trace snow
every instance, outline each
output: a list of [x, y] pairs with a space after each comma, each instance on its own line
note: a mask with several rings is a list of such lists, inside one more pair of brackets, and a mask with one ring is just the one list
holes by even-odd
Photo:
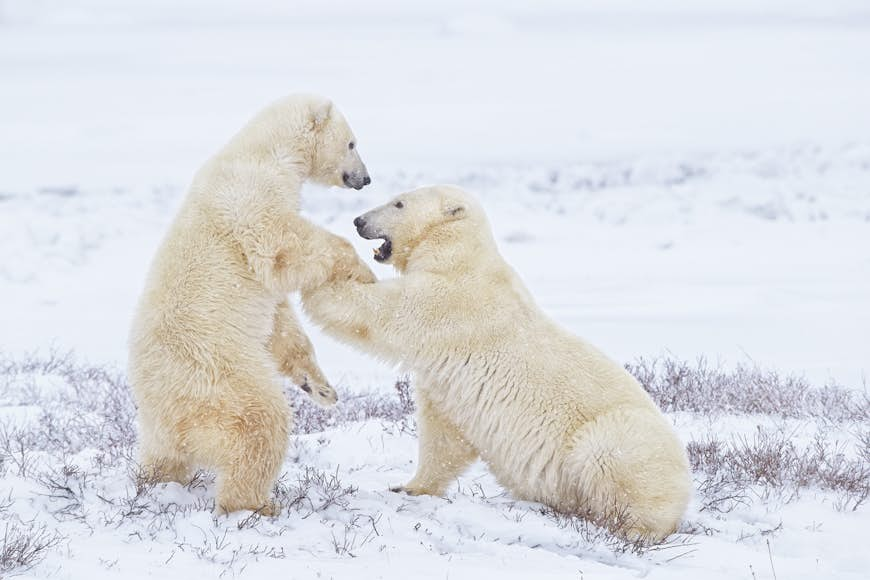
[[[419, 578], [468, 577], [570, 577], [621, 578], [644, 576], [674, 578], [731, 578], [740, 575], [770, 578], [773, 567], [782, 578], [863, 578], [867, 557], [845, 538], [863, 538], [867, 512], [836, 509], [836, 495], [811, 488], [796, 491], [758, 486], [726, 511], [704, 510], [699, 496], [690, 507], [686, 520], [705, 531], [677, 536], [673, 543], [641, 556], [615, 553], [604, 541], [590, 541], [583, 532], [542, 513], [539, 505], [511, 500], [480, 463], [472, 467], [443, 498], [404, 496], [386, 490], [407, 480], [413, 472], [416, 441], [413, 423], [382, 419], [341, 425], [326, 431], [296, 436], [279, 485], [288, 498], [301, 497], [278, 518], [255, 518], [248, 512], [215, 519], [208, 509], [214, 498], [214, 484], [208, 477], [186, 487], [171, 482], [137, 497], [131, 477], [96, 448], [70, 446], [61, 463], [37, 477], [20, 477], [14, 464], [1, 482], [20, 519], [41, 521], [70, 539], [64, 550], [50, 556], [24, 578], [143, 578], [158, 575], [193, 577], [270, 577], [280, 574], [296, 578], [360, 577], [388, 578], [412, 575]], [[793, 433], [812, 428], [810, 421], [746, 415], [713, 420], [679, 412], [672, 417], [682, 438], [695, 441], [721, 429], [748, 436], [759, 427]], [[2, 402], [5, 406], [39, 391], [47, 412], [61, 418], [81, 411], [72, 404], [78, 394], [44, 370], [22, 372]], [[858, 424], [816, 424], [833, 439], [847, 440]], [[798, 437], [797, 446], [812, 446], [810, 438]], [[845, 444], [842, 451], [851, 455], [854, 450]], [[83, 425], [74, 419], [59, 424]]]
[[[112, 0], [0, 0], [0, 354], [73, 350], [83, 360], [124, 368], [127, 332], [146, 268], [196, 168], [263, 104], [294, 89], [331, 95], [351, 120], [374, 182], [361, 192], [307, 188], [304, 209], [309, 218], [352, 240], [363, 256], [373, 245], [354, 236], [352, 217], [404, 190], [432, 182], [455, 182], [481, 196], [503, 252], [549, 315], [621, 361], [667, 353], [690, 359], [702, 355], [727, 365], [745, 361], [866, 392], [870, 356], [870, 6], [860, 0], [799, 4], [782, 0], [697, 2], [669, 0], [641, 8], [626, 0], [410, 3], [387, 0], [333, 2]], [[306, 518], [296, 512], [239, 531], [240, 514], [215, 527], [208, 511], [193, 510], [149, 541], [148, 519], [93, 528], [47, 516], [50, 503], [32, 481], [6, 474], [0, 496], [13, 492], [21, 518], [37, 517], [72, 537], [67, 547], [27, 573], [34, 578], [182, 576], [213, 577], [225, 570], [249, 577], [523, 577], [620, 578], [644, 575], [672, 578], [775, 577], [790, 578], [863, 578], [870, 561], [860, 548], [868, 523], [866, 506], [853, 513], [833, 510], [831, 494], [812, 492], [789, 504], [766, 498], [731, 512], [712, 536], [691, 536], [693, 553], [669, 562], [674, 551], [619, 557], [506, 496], [480, 464], [462, 478], [446, 499], [401, 497], [385, 490], [411, 476], [416, 455], [415, 435], [370, 421], [299, 437], [285, 470], [290, 483], [309, 465], [359, 488], [349, 507]], [[395, 372], [309, 328], [322, 365], [333, 382], [352, 391], [392, 389]], [[686, 441], [709, 430], [744, 434], [772, 420], [760, 416], [688, 417], [672, 416]], [[342, 536], [349, 513], [380, 515], [377, 535], [348, 554], [336, 554], [330, 533]], [[0, 419], [17, 424], [37, 420], [38, 404], [0, 400]], [[161, 502], [195, 503], [214, 491], [170, 486], [157, 491]], [[117, 469], [98, 481], [110, 498], [123, 497], [133, 483]], [[190, 551], [228, 530], [228, 548], [211, 550], [214, 563]], [[246, 554], [227, 567], [234, 546], [281, 550], [285, 558]], [[845, 423], [834, 430], [846, 441], [863, 427]], [[695, 507], [688, 518], [711, 524]], [[394, 273], [374, 263], [381, 277]]]
[[[867, 374], [870, 315], [870, 195], [870, 147], [855, 147], [805, 152], [798, 150], [770, 151], [749, 162], [737, 154], [629, 161], [613, 165], [524, 166], [488, 167], [477, 170], [421, 170], [411, 174], [375, 172], [375, 185], [359, 193], [309, 189], [305, 204], [309, 217], [352, 240], [362, 255], [370, 253], [372, 244], [357, 237], [352, 226], [353, 217], [399, 192], [421, 184], [443, 181], [459, 183], [482, 197], [506, 259], [517, 269], [545, 310], [568, 328], [596, 343], [620, 360], [669, 352], [688, 359], [702, 354], [729, 363], [752, 360], [762, 365], [803, 374], [819, 382], [833, 380], [861, 389]], [[127, 330], [147, 266], [184, 190], [179, 187], [131, 187], [30, 191], [5, 198], [0, 219], [0, 275], [6, 280], [3, 319], [10, 321], [0, 333], [3, 349], [23, 353], [50, 344], [61, 350], [74, 348], [81, 356], [124, 364]], [[323, 367], [341, 383], [360, 373], [374, 373], [381, 385], [393, 377], [392, 370], [376, 367], [366, 357], [331, 341], [311, 328]], [[379, 276], [392, 276], [390, 269], [374, 264]]]

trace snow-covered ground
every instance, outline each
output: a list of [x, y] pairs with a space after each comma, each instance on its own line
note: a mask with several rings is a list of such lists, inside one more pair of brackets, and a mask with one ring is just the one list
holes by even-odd
[[[335, 98], [353, 125], [375, 182], [362, 192], [308, 189], [304, 209], [313, 220], [351, 239], [364, 255], [372, 245], [353, 234], [352, 217], [405, 189], [433, 182], [456, 182], [482, 197], [503, 252], [550, 315], [621, 361], [667, 353], [690, 359], [702, 355], [727, 367], [748, 362], [865, 392], [870, 362], [870, 8], [861, 0], [837, 0], [800, 6], [786, 0], [697, 2], [670, 0], [649, 7], [626, 1], [460, 2], [239, 2], [144, 0], [0, 0], [0, 352], [13, 359], [54, 348], [99, 365], [124, 367], [127, 329], [148, 263], [195, 169], [262, 105], [291, 90], [317, 91]], [[835, 510], [830, 492], [812, 493], [786, 504], [761, 499], [729, 515], [710, 538], [689, 536], [695, 552], [668, 563], [673, 551], [619, 557], [525, 506], [514, 507], [480, 466], [459, 481], [448, 501], [407, 499], [383, 491], [411, 474], [415, 455], [414, 432], [370, 421], [300, 436], [286, 479], [292, 484], [308, 464], [358, 489], [347, 509], [331, 506], [328, 521], [381, 513], [376, 537], [344, 552], [297, 510], [255, 529], [237, 530], [238, 517], [214, 526], [207, 511], [194, 511], [152, 537], [141, 520], [116, 529], [95, 519], [57, 524], [37, 485], [8, 472], [0, 496], [11, 492], [21, 516], [57, 525], [70, 540], [29, 573], [34, 577], [213, 576], [226, 568], [223, 551], [215, 564], [171, 547], [230, 531], [235, 545], [264, 545], [285, 551], [283, 560], [249, 553], [232, 574], [302, 577], [466, 577], [477, 576], [628, 577], [648, 572], [669, 578], [752, 578], [772, 578], [771, 557], [779, 577], [858, 578], [870, 565], [858, 542], [870, 523], [866, 505], [855, 512]], [[349, 392], [391, 392], [396, 373], [310, 329], [321, 362], [331, 379]], [[711, 432], [750, 432], [769, 418], [740, 415], [709, 417], [671, 415], [686, 440]], [[47, 398], [1, 393], [4, 419], [32, 421]], [[117, 466], [106, 475], [109, 498], [123, 497], [132, 482]], [[867, 425], [846, 422], [831, 428], [852, 449]], [[169, 489], [155, 491], [164, 502], [191, 502], [197, 490]], [[86, 464], [100, 450], [86, 449], [72, 459]], [[709, 523], [696, 506], [688, 519]]]
[[[0, 519], [6, 525], [4, 541], [19, 560], [36, 562], [28, 578], [213, 578], [217, 577], [366, 578], [630, 578], [649, 575], [662, 578], [865, 578], [866, 570], [867, 499], [870, 492], [870, 400], [849, 391], [821, 390], [752, 371], [716, 376], [691, 365], [675, 368], [684, 384], [675, 383], [663, 366], [633, 368], [644, 381], [653, 377], [651, 392], [668, 410], [681, 437], [687, 440], [697, 489], [682, 528], [666, 544], [639, 552], [579, 519], [552, 514], [537, 504], [513, 501], [480, 463], [474, 466], [442, 497], [408, 497], [387, 491], [413, 474], [417, 432], [405, 401], [394, 393], [367, 393], [342, 388], [338, 410], [318, 411], [293, 387], [287, 392], [297, 400], [298, 431], [275, 492], [283, 511], [278, 518], [261, 518], [249, 512], [214, 518], [214, 478], [202, 473], [188, 485], [155, 485], [135, 479], [133, 409], [128, 387], [115, 374], [60, 357], [0, 361], [0, 443], [5, 449], [0, 472]], [[742, 390], [770, 394], [773, 387], [783, 395], [746, 397]], [[0, 574], [4, 571], [6, 548], [0, 545]], [[710, 387], [728, 392], [724, 397], [709, 396]]]

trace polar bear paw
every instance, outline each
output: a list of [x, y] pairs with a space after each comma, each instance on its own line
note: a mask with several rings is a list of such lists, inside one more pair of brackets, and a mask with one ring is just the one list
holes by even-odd
[[410, 496], [429, 495], [439, 495], [438, 491], [421, 488], [423, 487], [415, 486], [409, 484], [405, 485], [395, 486], [389, 488], [391, 492], [398, 493], [403, 493]]
[[246, 510], [251, 511], [260, 516], [265, 517], [276, 517], [280, 515], [281, 511], [281, 506], [273, 499], [258, 507], [237, 505], [218, 505], [215, 510], [215, 513], [220, 516], [224, 516], [239, 511]]
[[338, 397], [337, 393], [333, 387], [327, 384], [316, 385], [307, 381], [298, 386], [305, 392], [318, 404], [325, 407], [330, 407], [336, 404]]
[[361, 260], [350, 242], [338, 236], [334, 236], [333, 245], [333, 250], [336, 254], [331, 280], [340, 282], [352, 280], [363, 283], [372, 283], [376, 281], [376, 278], [369, 267]]

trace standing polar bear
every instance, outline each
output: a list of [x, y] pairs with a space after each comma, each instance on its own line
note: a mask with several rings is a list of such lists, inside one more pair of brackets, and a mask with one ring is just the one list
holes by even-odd
[[337, 397], [317, 365], [311, 344], [286, 300], [288, 292], [313, 288], [333, 279], [375, 280], [347, 241], [311, 224], [299, 215], [299, 192], [304, 180], [359, 189], [370, 182], [348, 123], [328, 99], [297, 94], [280, 101], [262, 111], [197, 173], [188, 195], [153, 261], [134, 322], [130, 340], [129, 376], [138, 408], [141, 462], [147, 471], [165, 480], [186, 481], [195, 466], [213, 467], [218, 473], [217, 507], [224, 512], [245, 509], [274, 513], [269, 496], [285, 454], [291, 423], [290, 409], [277, 379], [278, 371], [288, 376], [321, 404], [333, 404]]
[[517, 498], [542, 502], [564, 512], [583, 514], [631, 538], [656, 541], [675, 531], [687, 506], [691, 485], [685, 450], [666, 419], [634, 378], [592, 346], [563, 330], [542, 313], [516, 274], [499, 255], [484, 213], [471, 196], [454, 187], [440, 186], [411, 191], [354, 220], [361, 237], [385, 240], [374, 256], [378, 261], [393, 264], [403, 276], [369, 285], [342, 281], [303, 291], [303, 308], [328, 332], [391, 363], [398, 363], [416, 374], [419, 429], [419, 461], [415, 477], [401, 489], [411, 494], [441, 495], [449, 483], [479, 456], [487, 463], [498, 479]]

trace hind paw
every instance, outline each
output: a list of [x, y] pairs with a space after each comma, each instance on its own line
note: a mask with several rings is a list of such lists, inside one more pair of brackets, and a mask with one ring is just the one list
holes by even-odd
[[329, 385], [313, 385], [310, 383], [306, 382], [299, 386], [305, 392], [318, 404], [325, 407], [330, 407], [336, 404], [338, 397], [337, 393], [333, 387]]

